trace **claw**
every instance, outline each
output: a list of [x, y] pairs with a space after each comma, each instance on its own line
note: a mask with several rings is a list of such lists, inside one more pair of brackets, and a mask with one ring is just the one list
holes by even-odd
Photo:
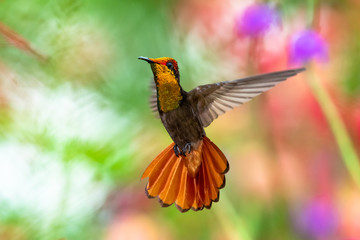
[[181, 152], [181, 151], [177, 144], [175, 144], [173, 148], [174, 152], [177, 157], [179, 157], [179, 155]]
[[185, 156], [186, 156], [186, 152], [190, 153], [191, 151], [191, 144], [190, 143], [186, 143], [183, 149], [182, 150], [182, 155]]

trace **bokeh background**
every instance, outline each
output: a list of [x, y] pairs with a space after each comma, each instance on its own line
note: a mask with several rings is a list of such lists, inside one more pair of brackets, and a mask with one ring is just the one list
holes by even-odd
[[[276, 239], [357, 240], [360, 235], [360, 170], [359, 166], [360, 126], [360, 2], [356, 0], [331, 1], [309, 0], [260, 1], [226, 0], [148, 0], [115, 1], [109, 0], [0, 0], [0, 239], [4, 240], [181, 239]], [[190, 90], [197, 85], [235, 79], [250, 75], [306, 65], [307, 71], [285, 82], [250, 102], [222, 116], [206, 129], [208, 135], [225, 153], [230, 163], [226, 187], [221, 190], [220, 199], [209, 211], [179, 213], [175, 207], [161, 208], [156, 199], [147, 200], [144, 191], [147, 180], [139, 180], [144, 170], [154, 157], [172, 141], [148, 106], [149, 86], [152, 74], [148, 64], [137, 60], [137, 56], [158, 57], [169, 56], [179, 61], [183, 89]]]

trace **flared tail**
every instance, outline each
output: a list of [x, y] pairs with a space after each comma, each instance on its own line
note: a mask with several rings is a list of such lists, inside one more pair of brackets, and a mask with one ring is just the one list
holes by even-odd
[[174, 142], [170, 145], [157, 156], [150, 164], [142, 175], [142, 179], [149, 176], [149, 181], [145, 189], [146, 193], [149, 198], [158, 197], [160, 204], [164, 207], [170, 206], [174, 203], [181, 212], [187, 212], [190, 208], [196, 211], [206, 208], [210, 209], [213, 202], [219, 201], [219, 190], [225, 186], [225, 175], [229, 168], [228, 161], [220, 149], [205, 136], [199, 145], [198, 149], [192, 149], [191, 153], [186, 155], [186, 157], [182, 156], [177, 157], [173, 152]]

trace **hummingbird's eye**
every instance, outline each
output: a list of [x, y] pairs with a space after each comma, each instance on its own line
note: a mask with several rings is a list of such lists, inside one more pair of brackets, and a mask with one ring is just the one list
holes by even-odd
[[174, 67], [172, 62], [167, 62], [166, 65], [168, 68], [172, 70], [173, 68]]

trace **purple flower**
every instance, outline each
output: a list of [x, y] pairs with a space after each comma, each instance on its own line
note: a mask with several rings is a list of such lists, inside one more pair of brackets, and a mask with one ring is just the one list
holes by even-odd
[[253, 4], [245, 9], [244, 13], [237, 17], [235, 24], [237, 33], [240, 35], [245, 35], [251, 37], [257, 37], [263, 34], [270, 29], [273, 24], [278, 22], [278, 15], [276, 10], [265, 4]]
[[290, 59], [291, 63], [296, 64], [303, 64], [308, 62], [313, 59], [323, 62], [327, 61], [328, 57], [328, 52], [325, 40], [316, 32], [312, 30], [304, 30], [292, 36], [290, 43]]
[[337, 217], [336, 210], [332, 204], [327, 200], [315, 198], [306, 205], [301, 209], [299, 209], [295, 222], [299, 230], [304, 234], [315, 239], [319, 238], [332, 236], [336, 231], [336, 227], [338, 218]]

